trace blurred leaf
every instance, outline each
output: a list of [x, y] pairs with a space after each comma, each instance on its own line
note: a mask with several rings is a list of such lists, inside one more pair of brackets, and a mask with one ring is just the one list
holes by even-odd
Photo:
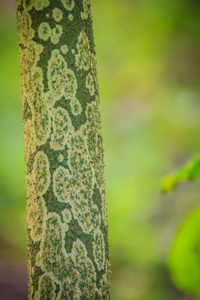
[[193, 295], [197, 294], [200, 290], [200, 206], [196, 211], [192, 213], [182, 225], [179, 230], [176, 236], [171, 249], [169, 257], [169, 267], [173, 281], [178, 287], [187, 293]]
[[162, 190], [167, 193], [172, 192], [176, 187], [179, 182], [184, 181], [196, 179], [199, 175], [200, 177], [200, 156], [193, 161], [186, 164], [181, 168], [173, 174], [165, 177], [162, 182]]

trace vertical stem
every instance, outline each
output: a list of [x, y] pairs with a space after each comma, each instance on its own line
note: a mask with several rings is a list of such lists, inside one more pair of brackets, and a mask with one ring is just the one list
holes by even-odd
[[29, 277], [29, 299], [110, 299], [110, 270], [108, 244], [107, 213], [105, 196], [103, 151], [96, 64], [91, 15], [89, 0], [18, 0], [17, 5], [17, 21], [19, 37], [23, 110], [27, 195], [28, 253]]

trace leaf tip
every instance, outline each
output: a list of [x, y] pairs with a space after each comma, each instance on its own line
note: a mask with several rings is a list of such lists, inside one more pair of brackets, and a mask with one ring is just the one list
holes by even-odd
[[162, 188], [162, 193], [164, 194], [168, 194], [173, 192], [176, 186], [176, 181], [173, 176], [169, 176], [169, 175], [165, 177], [164, 177], [161, 184]]

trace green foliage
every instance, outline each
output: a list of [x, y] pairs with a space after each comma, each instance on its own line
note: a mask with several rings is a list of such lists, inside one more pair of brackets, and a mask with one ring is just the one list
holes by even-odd
[[187, 293], [193, 295], [197, 294], [200, 290], [200, 206], [196, 211], [192, 213], [182, 225], [177, 234], [174, 241], [170, 252], [169, 261], [169, 266], [173, 280], [178, 287]]
[[197, 157], [197, 158], [192, 161], [186, 164], [173, 174], [165, 177], [162, 182], [162, 186], [163, 192], [169, 193], [170, 192], [171, 192], [177, 187], [178, 183], [183, 182], [181, 181], [186, 181], [195, 179], [200, 176], [200, 156]]
[[[173, 244], [170, 251], [169, 260], [169, 267], [173, 281], [180, 289], [191, 295], [195, 295], [199, 293], [200, 289], [200, 208], [199, 208], [192, 213], [182, 225], [174, 239]], [[195, 159], [187, 163], [182, 167], [171, 175], [165, 177], [162, 182], [162, 188], [163, 192], [168, 193], [172, 193], [179, 183], [183, 181], [187, 181], [195, 179], [200, 176], [200, 155]]]

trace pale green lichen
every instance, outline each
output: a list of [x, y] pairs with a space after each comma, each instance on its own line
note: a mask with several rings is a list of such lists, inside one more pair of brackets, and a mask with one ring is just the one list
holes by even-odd
[[77, 81], [75, 75], [73, 71], [67, 67], [67, 63], [63, 57], [58, 49], [54, 49], [52, 53], [51, 57], [48, 63], [48, 69], [47, 74], [49, 90], [45, 95], [46, 102], [48, 106], [53, 106], [55, 102], [61, 98], [63, 95], [66, 99], [69, 98], [74, 98], [76, 94], [77, 90]]
[[56, 170], [53, 175], [53, 189], [54, 193], [58, 200], [59, 201], [65, 203], [69, 203], [70, 199], [69, 198], [69, 191], [68, 191], [70, 184], [70, 180], [71, 176], [69, 171], [65, 168], [61, 166], [59, 166]]
[[[27, 223], [28, 227], [30, 230], [31, 234], [31, 238], [36, 242], [40, 240], [41, 240], [42, 236], [43, 226], [43, 221], [44, 215], [46, 211], [45, 204], [43, 197], [39, 196], [37, 196], [33, 191], [31, 194], [29, 190], [29, 192], [30, 196], [27, 199], [27, 210], [26, 208], [27, 214]], [[30, 187], [31, 186], [27, 187], [30, 188]]]
[[19, 36], [19, 43], [20, 43], [27, 46], [27, 45], [32, 38], [34, 37], [35, 31], [31, 26], [32, 22], [30, 15], [27, 11], [24, 10], [22, 13], [18, 10], [17, 13], [18, 25], [18, 31], [19, 29], [21, 33]]
[[34, 181], [36, 193], [40, 196], [42, 196], [48, 189], [50, 182], [50, 168], [49, 161], [47, 156], [44, 152], [40, 151], [38, 151], [35, 157], [34, 163], [33, 164], [32, 177]]
[[95, 88], [94, 77], [93, 78], [92, 74], [89, 73], [86, 78], [86, 86], [89, 91], [90, 95], [93, 96], [94, 96], [95, 92]]
[[90, 54], [90, 50], [89, 41], [87, 36], [85, 32], [82, 30], [78, 37], [77, 48], [78, 52], [75, 56], [76, 64], [79, 70], [80, 69], [84, 69], [86, 72], [89, 68]]
[[72, 98], [70, 102], [71, 110], [74, 116], [75, 116], [79, 115], [82, 111], [82, 107], [79, 100], [75, 98]]
[[94, 235], [93, 244], [93, 252], [95, 261], [98, 267], [98, 270], [100, 270], [104, 269], [105, 257], [105, 247], [104, 238], [102, 233], [99, 227], [94, 231], [93, 237]]
[[37, 145], [41, 145], [45, 143], [50, 133], [50, 117], [49, 112], [44, 102], [44, 96], [43, 73], [41, 67], [37, 67], [37, 63], [43, 50], [43, 46], [31, 40], [27, 45], [27, 47], [20, 50], [20, 54], [21, 68], [23, 71], [21, 75], [22, 89], [24, 97], [23, 98], [27, 100], [29, 104], [31, 110], [33, 127], [36, 143]]
[[[36, 261], [37, 265], [41, 267], [44, 272], [49, 272], [53, 273], [56, 282], [60, 282], [63, 278], [68, 276], [67, 265], [72, 264], [70, 257], [66, 253], [65, 246], [64, 248], [64, 243], [65, 231], [62, 226], [62, 223], [59, 216], [55, 213], [50, 213], [46, 216], [45, 220], [43, 232], [43, 236], [41, 241], [40, 250], [37, 255]], [[43, 255], [44, 252], [47, 255]]]
[[56, 292], [55, 294], [56, 288], [56, 287], [53, 281], [50, 276], [52, 275], [47, 273], [43, 275], [39, 278], [38, 291], [36, 291], [35, 296], [35, 300], [44, 300], [55, 299], [56, 297]]
[[70, 145], [69, 152], [68, 164], [70, 168], [71, 173], [63, 167], [58, 167], [53, 176], [53, 187], [54, 193], [58, 200], [58, 201], [70, 204], [74, 217], [78, 222], [84, 232], [89, 232], [92, 230], [95, 223], [96, 214], [98, 213], [98, 208], [94, 206], [91, 199], [93, 191], [94, 180], [93, 169], [89, 157], [89, 153], [87, 147], [87, 140], [83, 130], [79, 130], [71, 136], [69, 144]]
[[64, 222], [69, 223], [70, 223], [72, 219], [72, 215], [69, 209], [64, 209], [62, 212]]
[[62, 45], [61, 48], [62, 53], [65, 54], [69, 51], [67, 50], [69, 50], [67, 45]]
[[47, 22], [43, 22], [39, 25], [38, 30], [38, 34], [39, 38], [45, 41], [47, 41], [51, 35], [51, 28]]
[[[90, 297], [95, 295], [96, 291], [96, 274], [95, 269], [91, 260], [89, 259], [85, 245], [78, 239], [74, 242], [71, 253], [67, 255], [64, 245], [64, 237], [65, 231], [59, 216], [55, 213], [49, 213], [45, 221], [45, 225], [41, 242], [40, 250], [37, 256], [36, 261], [37, 265], [41, 267], [44, 272], [51, 273], [56, 283], [60, 285], [62, 284], [62, 293], [61, 300], [65, 296], [73, 293], [73, 299], [78, 299], [77, 297], [83, 296], [87, 297], [89, 293]], [[41, 255], [46, 252], [45, 256]], [[37, 291], [40, 293], [40, 290]]]
[[59, 108], [54, 108], [51, 110], [52, 118], [52, 125], [53, 131], [51, 135], [51, 138], [50, 147], [55, 150], [61, 150], [65, 149], [65, 145], [70, 142], [69, 141], [70, 137], [73, 133], [73, 127], [72, 129], [71, 119], [68, 113], [64, 108], [58, 107]]
[[36, 139], [34, 129], [32, 122], [33, 121], [29, 119], [25, 122], [24, 123], [24, 139], [25, 155], [26, 171], [27, 169], [27, 164], [31, 156], [36, 150]]
[[[103, 166], [103, 151], [102, 140], [101, 135], [102, 137], [102, 132], [100, 116], [100, 110], [98, 98], [97, 96], [96, 100], [88, 104], [86, 110], [86, 114], [88, 122], [86, 123], [87, 127], [88, 135], [88, 149], [90, 153], [92, 161], [93, 161], [93, 165], [95, 172], [95, 179], [97, 186], [101, 189], [103, 185], [104, 187]], [[96, 125], [95, 121], [93, 120], [96, 120], [98, 125]]]
[[106, 266], [105, 271], [100, 282], [99, 294], [102, 299], [109, 300], [110, 298], [110, 284], [111, 278], [110, 263], [107, 259], [105, 264]]
[[49, 136], [50, 132], [50, 114], [47, 106], [45, 105], [44, 100], [44, 95], [43, 76], [42, 69], [38, 67], [35, 67], [32, 71], [31, 77], [30, 88], [30, 94], [29, 103], [31, 107], [32, 112], [32, 116], [34, 127], [37, 145], [41, 145], [45, 143]]
[[54, 8], [52, 12], [53, 18], [54, 18], [56, 22], [60, 22], [62, 20], [63, 16], [63, 15], [62, 11], [58, 8], [56, 8], [58, 7]]
[[25, 92], [27, 97], [27, 93], [31, 93], [30, 92], [28, 88], [30, 84], [31, 74], [32, 76], [32, 70], [34, 73], [34, 68], [36, 67], [38, 62], [40, 59], [40, 54], [41, 54], [43, 50], [43, 46], [41, 44], [37, 44], [37, 43], [31, 40], [26, 46], [25, 48], [20, 48], [20, 54], [21, 70], [23, 70], [21, 77], [23, 85], [22, 84], [23, 90], [23, 92]]
[[56, 29], [55, 28], [52, 30], [51, 41], [53, 44], [57, 44], [59, 41], [59, 35], [56, 34]]
[[28, 227], [31, 231], [31, 236], [34, 241], [40, 240], [42, 235], [43, 221], [46, 210], [45, 204], [44, 200], [42, 196], [44, 195], [48, 188], [50, 183], [50, 178], [49, 163], [48, 158], [44, 152], [40, 151], [36, 154], [33, 165], [33, 169], [30, 175], [27, 175], [26, 182], [27, 180], [27, 217]]
[[64, 7], [65, 8], [70, 11], [73, 10], [73, 9], [75, 5], [75, 1], [73, 0], [61, 0], [62, 3]]
[[52, 29], [50, 38], [52, 43], [55, 44], [57, 44], [58, 43], [61, 36], [63, 32], [63, 30], [62, 26], [57, 24], [55, 28]]
[[106, 227], [108, 226], [108, 225], [107, 216], [108, 218], [107, 211], [107, 205], [105, 192], [105, 188], [104, 184], [100, 187], [101, 201], [101, 206], [102, 214], [102, 218]]
[[70, 14], [69, 13], [68, 18], [70, 21], [73, 21], [73, 16], [74, 15]]
[[69, 229], [69, 225], [67, 225], [71, 222], [72, 218], [72, 215], [69, 209], [64, 209], [62, 212], [62, 213], [64, 224], [62, 225], [66, 233]]
[[97, 291], [96, 284], [96, 274], [94, 266], [91, 260], [88, 256], [88, 254], [85, 246], [83, 242], [79, 239], [78, 239], [73, 243], [72, 253], [71, 257], [77, 270], [79, 270], [80, 277], [78, 286], [81, 292], [81, 296], [86, 298], [87, 300], [88, 294], [90, 298], [90, 299], [94, 299], [96, 291]]
[[82, 12], [81, 13], [81, 18], [83, 19], [87, 19], [89, 15], [90, 11], [90, 1], [88, 0], [83, 0], [83, 7], [84, 11]]
[[49, 0], [24, 0], [24, 8], [28, 10], [32, 9], [33, 8], [34, 8], [39, 11], [44, 9], [44, 8], [48, 7], [50, 3]]
[[46, 41], [50, 38], [52, 43], [55, 44], [57, 44], [58, 43], [63, 32], [63, 30], [62, 26], [57, 24], [52, 30], [51, 28], [47, 22], [43, 22], [39, 25], [38, 30], [38, 34], [39, 38], [45, 41]]
[[61, 154], [59, 154], [58, 158], [59, 162], [63, 162], [64, 158], [65, 157]]

